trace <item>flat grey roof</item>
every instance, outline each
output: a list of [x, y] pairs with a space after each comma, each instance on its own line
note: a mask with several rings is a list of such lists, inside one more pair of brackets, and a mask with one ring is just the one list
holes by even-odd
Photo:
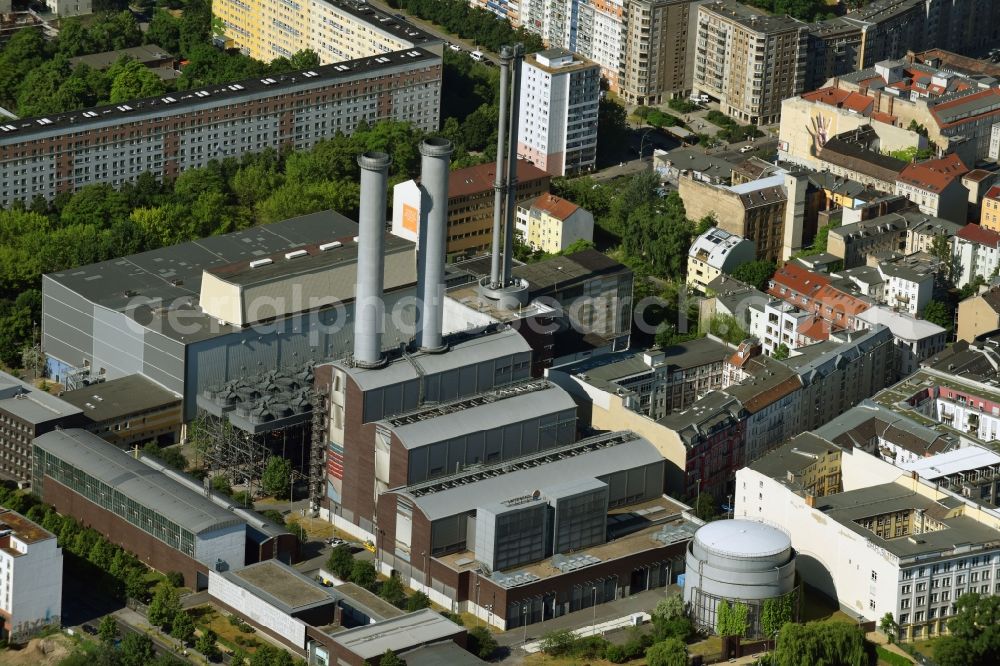
[[366, 391], [393, 385], [416, 379], [420, 376], [436, 374], [466, 366], [489, 359], [493, 359], [531, 351], [530, 347], [521, 335], [512, 329], [504, 329], [494, 333], [463, 340], [452, 345], [446, 352], [437, 354], [419, 353], [411, 354], [410, 358], [420, 365], [420, 374], [410, 360], [404, 357], [394, 359], [382, 368], [370, 369], [349, 366], [339, 362], [334, 363], [354, 379], [362, 390]]
[[424, 646], [404, 652], [401, 656], [408, 666], [441, 666], [445, 664], [449, 666], [476, 666], [488, 663], [461, 647], [451, 640], [447, 640], [439, 643]]
[[406, 613], [373, 593], [353, 583], [344, 583], [333, 588], [337, 594], [348, 600], [347, 604], [355, 608], [377, 622], [401, 616]]
[[181, 398], [142, 375], [135, 374], [124, 377], [87, 386], [59, 394], [61, 399], [83, 411], [84, 415], [96, 422], [100, 422], [119, 418], [132, 414], [180, 405]]
[[664, 461], [663, 457], [654, 446], [645, 439], [628, 431], [596, 436], [568, 445], [547, 450], [489, 466], [470, 472], [450, 476], [395, 490], [410, 497], [430, 521], [436, 520], [482, 506], [494, 505], [509, 499], [553, 487], [568, 479], [598, 478], [619, 470], [635, 468]]
[[273, 559], [256, 563], [234, 572], [222, 572], [224, 577], [289, 615], [337, 602], [337, 597], [330, 588], [325, 587], [307, 577], [288, 565]]
[[[203, 270], [255, 259], [320, 243], [351, 239], [358, 234], [358, 224], [334, 211], [328, 210], [243, 230], [44, 275], [42, 281], [51, 280], [96, 305], [128, 314], [141, 325], [153, 328], [165, 335], [191, 343], [240, 330], [219, 322], [198, 310]], [[185, 332], [175, 331], [168, 317], [163, 317], [155, 308], [158, 303], [169, 304], [184, 312], [180, 320]]]
[[431, 408], [431, 418], [419, 418], [420, 414], [395, 416], [380, 423], [392, 430], [407, 449], [462, 436], [470, 433], [496, 429], [514, 423], [544, 416], [566, 410], [575, 410], [576, 404], [566, 391], [546, 381], [534, 381], [499, 388], [485, 395], [496, 395], [499, 399], [463, 407], [464, 404], [474, 402], [475, 397], [458, 400]]
[[388, 648], [398, 654], [410, 648], [443, 640], [463, 632], [463, 628], [431, 609], [424, 609], [398, 617], [337, 633], [332, 636], [332, 640], [363, 659], [369, 659], [383, 655]]
[[[5, 120], [0, 126], [0, 145], [9, 145], [31, 140], [63, 135], [67, 132], [83, 132], [112, 124], [137, 123], [146, 119], [176, 116], [189, 113], [198, 108], [218, 108], [264, 97], [276, 97], [303, 90], [311, 90], [340, 81], [348, 81], [371, 77], [375, 72], [392, 70], [412, 63], [441, 61], [439, 55], [418, 46], [414, 46], [395, 51], [319, 66], [314, 69], [207, 85], [170, 94], [128, 100], [121, 103], [87, 108], [44, 116]], [[428, 39], [427, 33], [417, 33], [419, 39]], [[429, 38], [434, 43], [440, 43], [436, 38]]]
[[165, 60], [173, 60], [173, 55], [158, 45], [152, 44], [148, 44], [135, 47], [117, 50], [78, 56], [69, 59], [72, 68], [80, 64], [84, 64], [95, 69], [106, 69], [124, 57], [133, 59], [143, 64]]
[[532, 294], [566, 288], [602, 275], [632, 272], [628, 267], [593, 249], [588, 249], [565, 256], [557, 256], [534, 263], [515, 266], [512, 273], [515, 277], [527, 280]]
[[750, 468], [773, 479], [780, 480], [787, 479], [787, 472], [799, 473], [818, 461], [815, 456], [822, 455], [832, 450], [841, 450], [837, 445], [811, 432], [804, 432], [794, 437], [749, 465]]
[[36, 438], [32, 444], [51, 455], [116, 490], [135, 502], [152, 510], [194, 534], [201, 534], [245, 522], [198, 493], [167, 477], [92, 433], [77, 428], [49, 432]]
[[80, 414], [81, 410], [71, 404], [14, 377], [4, 372], [0, 372], [0, 410], [24, 421], [35, 425]]
[[[947, 517], [951, 507], [942, 502], [952, 504], [951, 497], [936, 502], [897, 483], [889, 483], [817, 498], [816, 508], [849, 529], [901, 558], [911, 557], [923, 554], [952, 550], [965, 545], [982, 545], [1000, 540], [1000, 531], [991, 528], [971, 518], [963, 516]], [[856, 521], [872, 516], [916, 509], [924, 510], [929, 516], [946, 525], [945, 529], [921, 532], [916, 543], [905, 536], [888, 539], [880, 538], [873, 532], [860, 526]]]
[[[664, 357], [652, 366], [646, 364], [642, 351], [631, 351], [613, 355], [604, 355], [559, 368], [565, 372], [576, 375], [585, 374], [587, 378], [582, 380], [592, 385], [607, 390], [614, 390], [619, 381], [647, 372], [652, 372], [654, 368], [686, 369], [723, 361], [733, 351], [724, 344], [707, 337], [703, 337], [669, 346], [662, 350]], [[655, 354], [657, 350], [648, 350], [648, 353]]]

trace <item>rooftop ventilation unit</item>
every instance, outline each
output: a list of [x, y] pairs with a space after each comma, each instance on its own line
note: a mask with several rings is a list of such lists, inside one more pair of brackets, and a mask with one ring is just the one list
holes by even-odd
[[342, 243], [338, 241], [326, 243], [320, 245], [319, 248], [320, 251], [326, 251], [342, 247]]
[[289, 260], [309, 255], [306, 249], [301, 249], [289, 252], [284, 255], [286, 260]]
[[251, 269], [260, 267], [268, 265], [273, 263], [273, 260], [269, 258], [262, 259], [251, 261], [249, 265]]

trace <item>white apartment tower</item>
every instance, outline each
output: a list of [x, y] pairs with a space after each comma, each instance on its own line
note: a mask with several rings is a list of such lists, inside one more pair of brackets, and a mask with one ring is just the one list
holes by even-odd
[[59, 625], [61, 614], [63, 567], [63, 557], [54, 535], [18, 513], [8, 510], [0, 510], [0, 615], [3, 625], [0, 629], [0, 636], [11, 642], [21, 642], [46, 626]]
[[596, 158], [598, 109], [600, 97], [600, 69], [597, 64], [581, 58], [562, 48], [553, 48], [526, 57], [523, 63], [520, 99], [520, 121], [518, 131], [518, 155], [555, 177], [593, 170]]

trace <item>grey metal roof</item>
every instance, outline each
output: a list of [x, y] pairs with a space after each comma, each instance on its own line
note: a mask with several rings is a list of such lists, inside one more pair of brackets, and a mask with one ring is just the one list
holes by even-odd
[[[490, 466], [474, 472], [444, 478], [397, 490], [405, 495], [432, 521], [459, 513], [490, 505], [552, 487], [567, 479], [598, 478], [617, 471], [635, 468], [663, 461], [663, 457], [649, 441], [631, 433], [610, 433], [572, 444]], [[608, 440], [611, 445], [595, 447], [590, 445], [593, 440]], [[477, 475], [473, 482], [463, 483], [457, 476], [466, 476]]]
[[810, 431], [797, 435], [777, 448], [750, 464], [750, 468], [773, 479], [786, 479], [789, 472], [796, 474], [801, 472], [816, 462], [818, 457], [832, 450], [840, 450], [839, 446]]
[[197, 535], [245, 522], [198, 493], [180, 484], [90, 432], [78, 429], [54, 430], [37, 437], [33, 444], [58, 459], [109, 486], [141, 505], [150, 508], [167, 519]]
[[434, 407], [430, 418], [420, 418], [421, 413], [395, 416], [379, 423], [393, 431], [407, 450], [476, 432], [496, 429], [514, 423], [541, 417], [566, 410], [575, 410], [576, 404], [566, 391], [548, 382], [535, 380], [531, 382], [502, 387], [490, 392], [486, 396], [495, 396], [499, 399], [471, 404], [476, 401], [465, 398]]
[[463, 628], [431, 609], [424, 609], [412, 613], [334, 634], [332, 640], [365, 660], [383, 655], [386, 650], [392, 650], [398, 654], [410, 648], [443, 640], [463, 632]]
[[131, 414], [180, 405], [181, 398], [142, 375], [135, 374], [61, 393], [60, 398], [83, 411], [88, 418], [95, 422], [117, 419]]
[[80, 414], [81, 410], [73, 405], [14, 377], [4, 372], [0, 372], [0, 411], [10, 414], [21, 420], [35, 425]]
[[277, 560], [272, 559], [253, 564], [235, 572], [229, 571], [221, 573], [229, 581], [249, 591], [255, 596], [289, 615], [335, 603], [339, 597], [332, 589], [323, 586], [288, 565]]
[[440, 666], [446, 664], [450, 666], [476, 666], [488, 663], [461, 647], [451, 640], [447, 640], [442, 642], [417, 648], [407, 651], [400, 655], [408, 666]]
[[[463, 340], [452, 345], [447, 352], [436, 354], [415, 353], [409, 356], [420, 365], [423, 375], [432, 375], [467, 366], [490, 359], [495, 359], [516, 354], [530, 352], [531, 348], [521, 335], [512, 329], [503, 329], [492, 334]], [[385, 367], [374, 369], [351, 367], [343, 363], [337, 363], [365, 391], [393, 385], [417, 379], [420, 375], [409, 359], [403, 357], [394, 359]]]
[[333, 211], [323, 211], [278, 222], [180, 244], [71, 269], [47, 274], [48, 278], [79, 294], [94, 303], [119, 312], [135, 297], [169, 300], [185, 296], [198, 299], [203, 270], [258, 258], [316, 243], [320, 243], [357, 235], [358, 224]]
[[80, 64], [84, 64], [94, 69], [107, 69], [124, 57], [132, 59], [144, 64], [167, 60], [173, 60], [173, 55], [163, 48], [154, 44], [147, 44], [134, 47], [98, 53], [82, 55], [68, 59], [73, 69]]
[[[141, 325], [189, 343], [231, 333], [239, 329], [223, 324], [203, 313], [198, 308], [203, 270], [225, 266], [325, 242], [355, 237], [358, 224], [333, 211], [323, 211], [266, 225], [180, 244], [45, 275], [42, 280], [51, 280], [78, 294], [97, 306], [127, 313]], [[175, 322], [157, 307], [158, 302], [183, 312], [180, 322], [184, 332], [175, 330]]]
[[[949, 509], [955, 498], [947, 497], [938, 502], [895, 483], [889, 483], [818, 498], [815, 507], [845, 527], [901, 558], [956, 550], [962, 546], [995, 543], [1000, 539], [1000, 531], [991, 528], [971, 518], [963, 516], [948, 517]], [[914, 540], [904, 537], [885, 539], [859, 525], [856, 521], [875, 515], [918, 509], [923, 510], [930, 516], [946, 525], [945, 529], [921, 532]]]

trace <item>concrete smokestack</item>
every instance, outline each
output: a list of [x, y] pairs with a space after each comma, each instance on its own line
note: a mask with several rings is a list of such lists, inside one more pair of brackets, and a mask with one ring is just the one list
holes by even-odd
[[430, 138], [420, 142], [421, 159], [421, 184], [422, 196], [420, 232], [420, 252], [418, 293], [422, 300], [420, 307], [420, 319], [417, 330], [417, 345], [422, 351], [435, 352], [444, 350], [442, 335], [444, 307], [444, 273], [446, 246], [450, 159], [453, 149], [451, 142], [441, 138]]
[[[503, 269], [502, 282], [503, 286], [510, 285], [513, 279], [512, 268], [514, 249], [514, 234], [517, 199], [517, 149], [518, 139], [521, 67], [524, 55], [523, 45], [517, 43], [514, 47], [511, 78], [512, 82], [511, 87], [509, 121], [508, 174], [506, 182], [507, 200], [505, 215], [505, 238], [503, 258]], [[501, 108], [505, 100], [501, 99]]]
[[[491, 250], [491, 268], [490, 287], [495, 288], [502, 286], [501, 263], [504, 206], [506, 199], [505, 174], [505, 164], [508, 96], [510, 79], [510, 68], [515, 52], [511, 46], [503, 45], [500, 54], [500, 87], [498, 136], [495, 168], [493, 233]], [[511, 142], [516, 141], [516, 136], [512, 135]]]
[[384, 363], [382, 352], [382, 334], [384, 326], [384, 239], [386, 220], [388, 169], [391, 160], [387, 154], [380, 152], [367, 152], [356, 158], [361, 169], [357, 281], [355, 295], [354, 362], [361, 367], [378, 367]]

